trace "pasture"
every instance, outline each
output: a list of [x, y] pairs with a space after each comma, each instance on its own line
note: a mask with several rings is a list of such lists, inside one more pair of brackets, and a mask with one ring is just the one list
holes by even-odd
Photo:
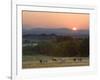
[[89, 58], [87, 57], [56, 57], [41, 55], [33, 55], [31, 56], [23, 56], [22, 61], [22, 67], [23, 69], [28, 68], [40, 68], [55, 67], [66, 67], [81, 66], [89, 66]]

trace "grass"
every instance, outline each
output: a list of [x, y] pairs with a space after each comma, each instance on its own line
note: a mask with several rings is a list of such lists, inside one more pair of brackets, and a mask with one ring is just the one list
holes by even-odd
[[[22, 61], [22, 68], [25, 68], [23, 69], [28, 68], [41, 68], [54, 67], [68, 67], [71, 66], [69, 67], [76, 66], [89, 66], [89, 58], [87, 57], [54, 57], [50, 56], [38, 55], [34, 55], [32, 56], [23, 56]], [[45, 60], [48, 62], [44, 63], [40, 63], [40, 60]], [[75, 62], [74, 59], [78, 59], [79, 58], [83, 59], [81, 61], [77, 60]], [[57, 59], [57, 61], [53, 61], [52, 59]], [[64, 61], [61, 60], [64, 59]]]

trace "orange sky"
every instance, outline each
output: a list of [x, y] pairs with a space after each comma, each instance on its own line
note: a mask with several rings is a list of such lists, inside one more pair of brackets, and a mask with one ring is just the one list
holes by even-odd
[[24, 25], [28, 25], [28, 27], [39, 28], [68, 28], [73, 29], [71, 28], [76, 27], [78, 29], [88, 29], [89, 27], [89, 14], [75, 13], [59, 13], [45, 12], [37, 12], [27, 11], [23, 11], [22, 14], [22, 22]]

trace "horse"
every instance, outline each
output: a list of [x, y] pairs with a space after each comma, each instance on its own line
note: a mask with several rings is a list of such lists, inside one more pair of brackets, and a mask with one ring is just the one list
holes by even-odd
[[48, 61], [44, 59], [41, 59], [38, 61], [42, 64], [47, 64], [48, 62]]
[[62, 58], [57, 60], [59, 61], [57, 62], [61, 63], [65, 63], [66, 61], [66, 60]]
[[82, 60], [82, 58], [80, 58], [77, 60], [81, 62]]
[[52, 61], [57, 61], [57, 59], [53, 58]]
[[83, 58], [74, 58], [73, 61], [80, 61], [81, 63], [82, 59]]
[[74, 58], [73, 61], [76, 61], [76, 58]]

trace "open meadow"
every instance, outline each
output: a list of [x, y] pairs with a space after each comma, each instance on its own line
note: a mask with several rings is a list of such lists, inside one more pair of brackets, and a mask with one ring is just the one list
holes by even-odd
[[21, 67], [26, 68], [38, 68], [45, 67], [43, 68], [47, 67], [45, 68], [50, 67], [67, 67], [71, 66], [69, 67], [76, 66], [89, 66], [89, 61], [88, 57], [56, 57], [44, 56], [39, 55], [35, 56], [23, 56], [23, 60], [22, 64], [23, 66]]

